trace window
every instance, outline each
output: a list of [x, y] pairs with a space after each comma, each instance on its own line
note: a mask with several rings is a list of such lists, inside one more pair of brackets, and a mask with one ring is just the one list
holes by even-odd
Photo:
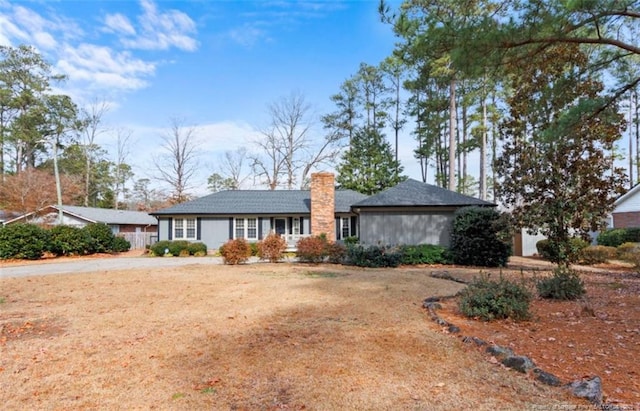
[[194, 218], [173, 218], [173, 239], [181, 239], [194, 240], [197, 238], [196, 219]]
[[248, 240], [258, 240], [258, 231], [257, 218], [235, 218], [234, 221], [235, 226], [234, 230], [235, 238], [244, 238]]
[[341, 239], [343, 239], [350, 236], [350, 218], [348, 217], [344, 217], [342, 218], [341, 219]]

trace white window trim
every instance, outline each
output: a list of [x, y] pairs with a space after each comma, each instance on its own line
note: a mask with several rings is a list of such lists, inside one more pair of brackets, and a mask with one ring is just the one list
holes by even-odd
[[[345, 238], [350, 236], [351, 230], [351, 217], [340, 217], [340, 228], [339, 233], [340, 237], [339, 239], [341, 240]], [[347, 228], [349, 235], [345, 236], [344, 235], [344, 229]], [[345, 219], [346, 221], [346, 228], [345, 225]]]
[[[249, 241], [258, 241], [259, 233], [259, 221], [258, 217], [248, 216], [250, 217], [235, 217], [233, 220], [233, 231], [234, 239], [238, 238], [243, 238]], [[255, 230], [256, 234], [255, 237], [249, 237], [248, 235], [249, 229], [248, 224], [248, 220], [255, 220]], [[243, 223], [243, 228], [242, 226], [243, 233], [242, 237], [237, 237], [237, 221], [242, 219]]]
[[300, 235], [301, 231], [300, 217], [293, 217], [292, 222], [293, 228], [292, 226], [292, 231], [293, 235]]
[[[174, 217], [172, 223], [172, 239], [177, 240], [196, 240], [198, 237], [198, 229], [197, 218], [193, 218], [187, 217], [178, 218]], [[187, 220], [193, 220], [194, 224], [194, 237], [187, 237]], [[176, 221], [182, 221], [182, 229], [183, 235], [179, 237], [176, 234]]]

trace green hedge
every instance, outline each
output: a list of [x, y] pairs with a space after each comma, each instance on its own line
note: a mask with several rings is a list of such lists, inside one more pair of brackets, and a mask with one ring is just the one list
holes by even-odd
[[439, 245], [427, 244], [423, 244], [419, 245], [407, 245], [399, 247], [402, 254], [401, 264], [406, 265], [431, 264], [450, 264], [452, 261], [450, 251], [445, 247]]
[[511, 237], [511, 227], [507, 218], [502, 214], [492, 207], [465, 207], [455, 211], [452, 229], [450, 250], [453, 262], [460, 265], [494, 267], [505, 266], [512, 252]]
[[84, 255], [89, 254], [93, 248], [94, 241], [89, 232], [78, 227], [61, 225], [51, 228], [49, 232], [50, 234], [49, 251], [53, 254], [57, 256]]
[[50, 233], [36, 225], [32, 224], [13, 224], [0, 228], [0, 259], [21, 259], [36, 260], [41, 258], [48, 249]]
[[536, 244], [536, 248], [538, 253], [542, 258], [551, 262], [558, 263], [566, 260], [568, 263], [575, 263], [579, 261], [583, 250], [590, 245], [588, 242], [580, 238], [574, 237], [569, 240], [568, 255], [565, 260], [560, 254], [563, 248], [548, 239], [539, 240]]
[[623, 228], [609, 229], [604, 231], [599, 234], [596, 241], [598, 245], [608, 246], [613, 247], [617, 247], [625, 243], [636, 243], [640, 242], [640, 228], [636, 227], [632, 228]]
[[349, 264], [361, 267], [370, 267], [374, 268], [387, 267], [396, 267], [401, 264], [403, 255], [400, 248], [380, 246], [367, 246], [358, 245], [348, 247], [346, 261]]
[[167, 254], [174, 256], [189, 255], [207, 255], [207, 246], [201, 242], [196, 242], [192, 243], [185, 240], [175, 240], [171, 241], [167, 240], [163, 240], [157, 242], [150, 246], [150, 251], [156, 256], [165, 256], [165, 250], [169, 250]]

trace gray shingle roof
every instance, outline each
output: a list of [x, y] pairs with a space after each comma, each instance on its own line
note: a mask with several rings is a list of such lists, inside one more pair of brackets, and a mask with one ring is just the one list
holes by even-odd
[[[123, 210], [119, 210], [98, 208], [74, 206], [62, 206], [63, 211], [83, 218], [92, 222], [96, 222], [108, 224], [120, 224], [143, 225], [157, 225], [157, 220], [146, 212]], [[57, 209], [57, 205], [53, 207]]]
[[409, 179], [393, 187], [353, 204], [354, 207], [408, 207], [431, 206], [469, 206], [473, 205], [484, 206], [495, 206], [495, 204], [448, 190], [443, 188], [411, 179]]
[[[310, 191], [306, 190], [233, 190], [218, 192], [187, 202], [154, 212], [153, 215], [204, 214], [221, 214], [225, 215], [234, 214], [310, 214]], [[349, 190], [335, 190], [335, 212], [350, 212], [351, 205], [366, 198], [368, 196]]]

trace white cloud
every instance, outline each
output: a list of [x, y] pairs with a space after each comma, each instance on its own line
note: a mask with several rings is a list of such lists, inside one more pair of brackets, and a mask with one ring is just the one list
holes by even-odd
[[109, 48], [85, 43], [75, 47], [66, 45], [60, 53], [59, 60], [55, 68], [68, 75], [71, 81], [86, 82], [91, 89], [106, 89], [133, 90], [142, 88], [147, 85], [145, 78], [155, 72], [155, 63], [146, 62], [133, 56], [127, 52], [115, 52]]
[[105, 31], [116, 33], [122, 33], [128, 35], [135, 35], [136, 31], [127, 17], [121, 14], [117, 13], [118, 14], [108, 14], [105, 18]]
[[[187, 51], [195, 51], [199, 45], [193, 36], [196, 32], [196, 24], [187, 14], [177, 10], [159, 11], [156, 4], [150, 0], [140, 0], [143, 12], [137, 19], [140, 27], [137, 31], [127, 19], [120, 15], [107, 16], [106, 25], [106, 30], [121, 33], [120, 40], [125, 47], [134, 49], [157, 50], [166, 50], [174, 47]], [[119, 27], [124, 28], [124, 30], [117, 29]]]
[[229, 38], [235, 42], [243, 46], [248, 48], [252, 47], [257, 43], [262, 40], [269, 41], [270, 39], [268, 36], [266, 31], [247, 23], [241, 27], [230, 30], [228, 33]]

